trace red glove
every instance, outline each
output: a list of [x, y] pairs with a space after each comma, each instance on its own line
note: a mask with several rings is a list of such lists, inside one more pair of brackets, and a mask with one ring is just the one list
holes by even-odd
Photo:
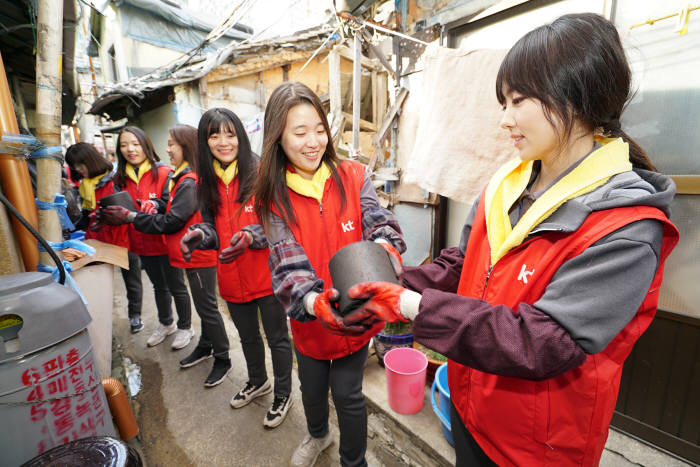
[[120, 225], [130, 223], [133, 221], [133, 218], [130, 219], [130, 216], [133, 212], [122, 206], [117, 205], [113, 205], [108, 207], [100, 209], [104, 223], [111, 225]]
[[390, 258], [395, 273], [397, 277], [401, 276], [403, 272], [402, 263], [402, 258], [400, 254], [390, 243], [383, 241], [379, 242], [376, 242], [384, 248], [388, 254]]
[[147, 201], [142, 201], [140, 204], [139, 212], [142, 212], [148, 214], [156, 214], [158, 213], [157, 206], [156, 202], [155, 202], [151, 200], [145, 200]]
[[232, 262], [244, 252], [246, 248], [248, 248], [252, 242], [252, 233], [245, 231], [239, 231], [233, 235], [230, 241], [230, 246], [222, 250], [219, 256], [219, 261], [224, 264]]
[[334, 334], [341, 335], [361, 335], [368, 329], [364, 324], [358, 323], [351, 324], [350, 326], [345, 325], [343, 318], [338, 311], [338, 304], [340, 295], [337, 289], [331, 288], [317, 295], [313, 304], [313, 311], [317, 319], [319, 319], [325, 328]]
[[190, 261], [192, 252], [197, 249], [204, 239], [204, 235], [201, 229], [193, 229], [186, 232], [181, 239], [180, 244], [180, 250], [183, 256], [186, 261]]
[[352, 299], [368, 299], [354, 314], [358, 314], [354, 319], [358, 319], [362, 317], [362, 313], [375, 316], [384, 321], [392, 323], [397, 322], [409, 322], [400, 312], [400, 296], [406, 289], [399, 285], [387, 282], [366, 282], [351, 287], [348, 291], [348, 297]]

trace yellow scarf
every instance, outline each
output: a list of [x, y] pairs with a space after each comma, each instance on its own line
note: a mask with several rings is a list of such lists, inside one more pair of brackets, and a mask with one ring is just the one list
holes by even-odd
[[215, 159], [213, 162], [213, 166], [215, 173], [222, 181], [227, 187], [237, 175], [237, 159], [230, 163], [226, 169], [223, 169], [219, 161]]
[[323, 197], [325, 183], [331, 175], [331, 172], [326, 163], [322, 163], [314, 174], [311, 180], [307, 180], [297, 173], [286, 170], [286, 180], [287, 186], [298, 194], [316, 199], [320, 204]]
[[150, 160], [146, 159], [138, 166], [138, 173], [136, 168], [131, 164], [127, 162], [125, 171], [127, 176], [137, 184], [139, 183], [144, 174], [146, 174], [151, 168]]
[[614, 175], [632, 170], [632, 166], [630, 162], [628, 144], [619, 138], [598, 140], [603, 145], [584, 159], [578, 166], [548, 189], [539, 197], [520, 219], [515, 226], [511, 227], [508, 211], [525, 189], [530, 179], [533, 163], [515, 159], [506, 163], [494, 174], [487, 187], [485, 195], [485, 210], [488, 238], [491, 250], [491, 264], [493, 265], [512, 249], [521, 244], [532, 230], [536, 226], [549, 217], [556, 209], [569, 200], [587, 193], [604, 184]]
[[169, 191], [172, 191], [173, 187], [175, 183], [174, 180], [185, 168], [189, 167], [189, 163], [187, 161], [183, 161], [182, 163], [175, 171], [172, 175], [169, 181]]
[[82, 208], [86, 209], [91, 211], [95, 209], [96, 205], [95, 189], [100, 180], [110, 172], [106, 171], [105, 172], [97, 176], [90, 178], [83, 178], [79, 186], [79, 193], [82, 199]]

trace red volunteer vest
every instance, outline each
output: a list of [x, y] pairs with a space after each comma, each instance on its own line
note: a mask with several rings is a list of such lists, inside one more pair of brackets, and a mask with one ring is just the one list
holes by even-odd
[[[226, 264], [219, 263], [217, 258], [217, 275], [220, 294], [227, 301], [237, 303], [248, 302], [257, 298], [273, 294], [268, 264], [269, 248], [255, 250], [249, 248], [233, 262]], [[217, 176], [217, 186], [221, 201], [218, 211], [215, 217], [216, 229], [220, 244], [220, 251], [230, 246], [230, 238], [245, 226], [260, 223], [254, 212], [252, 200], [241, 209], [241, 204], [236, 201], [239, 181], [237, 176], [227, 187]]]
[[[150, 171], [143, 175], [139, 183], [137, 184], [127, 176], [126, 180], [125, 189], [130, 195], [135, 204], [138, 206], [140, 201], [146, 201], [161, 196], [165, 184], [168, 180], [168, 176], [171, 171], [170, 167], [163, 165], [159, 165], [157, 181], [153, 181]], [[168, 255], [168, 250], [162, 235], [158, 234], [149, 234], [140, 232], [135, 229], [132, 223], [128, 226], [130, 251], [138, 255], [147, 256], [153, 256]]]
[[[87, 239], [94, 239], [126, 248], [129, 248], [129, 236], [128, 232], [129, 226], [127, 224], [116, 226], [105, 225], [100, 231], [96, 232], [86, 228], [85, 237]], [[112, 180], [111, 180], [95, 190], [95, 198], [97, 204], [103, 197], [114, 193], [114, 184]], [[91, 220], [90, 225], [94, 224]]]
[[[172, 266], [182, 268], [195, 268], [214, 267], [217, 263], [217, 253], [213, 250], [193, 250], [189, 263], [183, 257], [180, 248], [180, 241], [191, 225], [203, 222], [201, 215], [198, 209], [190, 218], [182, 229], [175, 233], [167, 235], [164, 235], [168, 250], [169, 261]], [[182, 181], [187, 178], [197, 181], [196, 173], [190, 172], [181, 176], [171, 190], [167, 205], [166, 212], [170, 211], [172, 201], [179, 186]]]
[[[302, 245], [311, 264], [318, 277], [323, 280], [326, 289], [332, 288], [332, 284], [328, 264], [333, 254], [346, 245], [362, 240], [362, 233], [360, 191], [364, 181], [364, 166], [356, 162], [342, 161], [339, 170], [346, 196], [346, 207], [342, 212], [338, 186], [332, 177], [326, 181], [321, 206], [315, 199], [301, 195], [289, 189], [290, 199], [298, 225], [290, 227], [295, 239]], [[353, 337], [332, 334], [317, 320], [302, 322], [290, 319], [291, 328], [295, 345], [302, 354], [317, 359], [326, 360], [340, 358], [355, 352], [365, 345], [378, 332], [383, 328], [383, 323], [379, 323], [362, 335]]]
[[465, 255], [470, 266], [463, 269], [458, 289], [460, 295], [482, 299], [493, 305], [504, 305], [515, 310], [519, 302], [534, 303], [541, 297], [554, 274], [563, 263], [579, 254], [602, 237], [632, 222], [643, 219], [657, 219], [665, 225], [658, 269], [647, 295], [634, 318], [601, 353], [589, 355], [581, 366], [557, 377], [542, 381], [534, 381], [484, 373], [449, 360], [448, 377], [451, 397], [463, 422], [481, 447], [492, 460], [501, 466], [560, 465], [597, 466], [603, 450], [619, 389], [622, 367], [634, 344], [651, 323], [656, 311], [665, 260], [678, 240], [678, 231], [659, 209], [648, 207], [626, 207], [591, 213], [579, 229], [572, 233], [549, 232], [535, 236], [511, 251], [498, 261], [489, 274], [490, 258], [482, 196], [471, 232]]

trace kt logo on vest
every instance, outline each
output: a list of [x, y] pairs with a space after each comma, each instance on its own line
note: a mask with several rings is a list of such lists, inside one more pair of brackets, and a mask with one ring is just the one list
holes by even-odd
[[251, 204], [249, 204], [245, 206], [244, 211], [247, 213], [252, 213], [253, 211], [253, 205]]
[[348, 222], [341, 222], [341, 226], [344, 233], [347, 232], [349, 232], [355, 230], [355, 226], [353, 221], [351, 220], [346, 221]]
[[532, 274], [535, 272], [535, 268], [529, 271], [526, 269], [528, 267], [524, 264], [523, 264], [518, 276], [517, 281], [521, 281], [525, 284], [529, 283], [528, 282], [528, 277], [533, 275]]

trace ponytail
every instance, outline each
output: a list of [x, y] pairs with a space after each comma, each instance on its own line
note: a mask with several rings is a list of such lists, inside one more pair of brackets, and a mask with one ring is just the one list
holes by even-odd
[[647, 170], [656, 172], [658, 171], [651, 161], [646, 153], [639, 144], [634, 141], [621, 127], [620, 120], [616, 118], [603, 124], [602, 127], [606, 136], [616, 138], [622, 138], [629, 146], [629, 158], [634, 168]]

